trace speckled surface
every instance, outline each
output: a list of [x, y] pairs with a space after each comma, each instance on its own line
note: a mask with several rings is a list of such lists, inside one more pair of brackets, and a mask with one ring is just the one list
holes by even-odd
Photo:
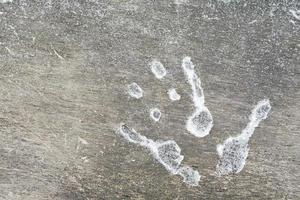
[[[300, 10], [299, 0], [281, 1], [247, 0], [199, 1], [195, 0], [157, 1], [136, 0], [126, 1], [67, 0], [53, 1], [14, 0], [0, 5], [0, 199], [18, 200], [71, 199], [262, 199], [300, 199], [300, 193], [300, 61], [300, 20], [290, 12]], [[269, 98], [272, 106], [271, 114], [256, 130], [250, 141], [250, 150], [246, 165], [241, 173], [220, 178], [214, 176], [218, 159], [216, 146], [230, 136], [238, 135], [248, 122], [248, 117], [254, 105], [263, 98]], [[129, 143], [115, 132], [120, 122], [126, 123], [142, 134], [155, 140], [175, 140], [180, 147], [185, 158], [182, 163], [197, 169], [202, 177], [198, 187], [187, 187], [180, 177], [171, 175], [142, 147]], [[185, 130], [186, 119], [194, 110], [190, 96], [191, 91], [181, 68], [181, 61], [186, 55], [191, 57], [203, 86], [206, 105], [215, 119], [211, 134], [203, 138], [196, 138]], [[154, 59], [160, 60], [166, 68], [167, 74], [163, 79], [157, 80], [148, 65]], [[127, 85], [134, 81], [144, 89], [143, 99], [133, 99], [126, 93]], [[163, 115], [157, 124], [149, 116], [149, 110], [154, 107], [159, 108]], [[179, 101], [171, 102], [166, 91], [174, 87], [181, 96]]]

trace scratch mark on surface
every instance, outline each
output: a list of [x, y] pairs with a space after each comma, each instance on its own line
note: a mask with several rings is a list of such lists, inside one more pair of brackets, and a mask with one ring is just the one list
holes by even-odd
[[64, 145], [66, 149], [67, 146], [67, 133], [65, 131], [64, 136]]
[[15, 56], [15, 54], [7, 47], [4, 48], [8, 51], [8, 52], [10, 55]]
[[290, 9], [289, 11], [295, 19], [300, 20], [300, 10], [292, 10]]
[[58, 53], [55, 49], [51, 43], [51, 48], [55, 54], [59, 59], [64, 60], [64, 58], [59, 54]]
[[14, 27], [10, 25], [9, 25], [11, 29], [12, 29], [14, 34], [17, 38], [19, 40], [20, 40], [19, 36], [15, 29], [15, 27]]
[[13, 0], [0, 0], [0, 3], [9, 3], [13, 2]]
[[78, 136], [78, 138], [76, 148], [76, 152], [78, 152], [80, 147], [80, 144], [87, 145], [89, 144], [87, 141], [82, 138]]
[[83, 144], [86, 145], [90, 144], [85, 140], [82, 138], [78, 136], [78, 141]]
[[190, 1], [188, 0], [174, 0], [174, 5], [175, 3], [178, 7], [178, 5], [186, 4]]
[[249, 24], [253, 24], [257, 22], [257, 20], [254, 20], [248, 23]]

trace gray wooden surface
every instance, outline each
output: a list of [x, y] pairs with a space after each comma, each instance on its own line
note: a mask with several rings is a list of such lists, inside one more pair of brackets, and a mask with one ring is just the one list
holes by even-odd
[[[300, 21], [290, 12], [300, 9], [299, 0], [282, 1], [244, 0], [220, 1], [216, 0], [204, 1], [191, 0], [163, 1], [134, 0], [128, 1], [65, 0], [53, 1], [14, 0], [0, 5], [0, 198], [17, 200], [62, 199], [300, 199], [300, 102], [299, 77]], [[216, 178], [214, 173], [218, 158], [215, 146], [230, 136], [239, 134], [246, 125], [252, 107], [262, 98], [269, 98], [272, 106], [271, 114], [256, 130], [250, 141], [250, 151], [245, 168], [240, 174]], [[184, 156], [183, 164], [189, 165], [198, 170], [202, 177], [198, 187], [187, 187], [179, 176], [172, 176], [143, 148], [129, 143], [115, 132], [120, 122], [124, 122], [149, 138], [165, 140], [174, 139], [181, 148]], [[188, 134], [184, 126], [187, 118], [193, 111], [190, 88], [183, 75], [180, 62], [184, 56], [191, 56], [203, 86], [207, 106], [214, 117], [214, 126], [210, 135], [200, 139]], [[156, 80], [148, 65], [154, 58], [160, 60], [169, 72], [163, 80]], [[130, 98], [126, 92], [126, 86], [134, 81], [144, 89], [144, 97], [138, 101]], [[159, 123], [154, 123], [148, 115], [151, 107], [159, 107], [163, 113]], [[172, 102], [168, 99], [167, 90], [174, 86], [183, 97], [177, 102]]]

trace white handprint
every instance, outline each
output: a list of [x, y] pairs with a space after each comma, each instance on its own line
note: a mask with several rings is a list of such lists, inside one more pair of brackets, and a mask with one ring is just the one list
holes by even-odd
[[182, 67], [184, 71], [190, 85], [191, 85], [192, 91], [192, 98], [196, 109], [192, 115], [188, 118], [186, 125], [187, 130], [192, 134], [197, 137], [203, 137], [209, 134], [210, 131], [213, 126], [213, 120], [212, 116], [210, 112], [204, 104], [204, 97], [203, 90], [201, 86], [201, 82], [195, 72], [193, 63], [191, 62], [191, 58], [189, 57], [185, 57], [182, 62]]
[[177, 92], [175, 88], [170, 88], [172, 89], [169, 89], [167, 93], [168, 93], [169, 97], [170, 100], [173, 101], [177, 101], [181, 99], [181, 97]]
[[165, 76], [167, 72], [162, 63], [157, 60], [153, 60], [150, 64], [151, 70], [153, 74], [154, 74], [157, 79], [161, 79]]
[[127, 125], [121, 124], [118, 132], [125, 138], [130, 142], [140, 145], [148, 149], [156, 160], [160, 163], [171, 173], [175, 175], [179, 175], [183, 177], [183, 181], [188, 184], [192, 186], [197, 186], [200, 179], [200, 175], [199, 175], [198, 171], [194, 170], [188, 166], [181, 166], [181, 163], [184, 157], [181, 153], [181, 149], [180, 148], [175, 141], [171, 140], [165, 141], [154, 141], [148, 138], [137, 133], [134, 129], [130, 129]]
[[[122, 123], [118, 132], [126, 139], [130, 142], [140, 145], [150, 150], [151, 153], [157, 161], [161, 163], [169, 172], [175, 175], [179, 175], [183, 177], [183, 181], [189, 185], [194, 186], [198, 185], [200, 178], [199, 172], [188, 166], [180, 166], [184, 156], [180, 154], [181, 150], [175, 141], [171, 140], [165, 141], [154, 141], [143, 136], [138, 133], [133, 129], [131, 129], [126, 125]], [[200, 84], [200, 80], [194, 71], [194, 67], [189, 57], [185, 57], [182, 65], [189, 78], [194, 79], [190, 82], [193, 92], [193, 99], [197, 109], [193, 116], [191, 119], [192, 124], [187, 126], [188, 131], [191, 126], [193, 129], [192, 133], [198, 137], [203, 137], [205, 133], [207, 135], [212, 125], [212, 118], [210, 113], [204, 105], [204, 99], [202, 89]], [[150, 64], [151, 71], [157, 79], [161, 79], [165, 76], [167, 72], [162, 63], [157, 60], [153, 60]], [[128, 94], [132, 97], [138, 99], [143, 96], [143, 89], [135, 82], [128, 85]], [[170, 88], [167, 93], [171, 101], [178, 101], [182, 97], [177, 92], [175, 88]], [[161, 113], [158, 108], [152, 108], [150, 111], [150, 117], [156, 122], [160, 121]]]
[[266, 119], [268, 114], [271, 109], [270, 101], [266, 99], [259, 102], [252, 111], [252, 113], [249, 118], [250, 120], [246, 127], [241, 134], [235, 137], [230, 137], [222, 144], [217, 145], [217, 151], [220, 158], [219, 162], [217, 166], [217, 175], [221, 176], [222, 175], [226, 175], [232, 173], [239, 173], [244, 167], [248, 153], [249, 149], [248, 144], [250, 138], [253, 134], [255, 129], [259, 124], [262, 120]]
[[[261, 121], [267, 118], [267, 116], [271, 108], [269, 100], [261, 100], [252, 111], [248, 125], [239, 136], [229, 138], [222, 144], [217, 145], [217, 151], [220, 159], [217, 165], [216, 172], [217, 176], [226, 175], [232, 173], [238, 173], [243, 169], [249, 151], [248, 142], [254, 131]], [[182, 166], [181, 163], [184, 157], [181, 153], [181, 150], [175, 141], [171, 140], [163, 141], [154, 141], [138, 133], [133, 129], [122, 123], [118, 131], [122, 136], [130, 142], [140, 145], [150, 150], [151, 153], [157, 161], [161, 163], [169, 172], [175, 175], [179, 175], [183, 177], [183, 181], [189, 185], [194, 186], [198, 185], [200, 178], [199, 172], [188, 166]], [[197, 137], [203, 137], [209, 134], [213, 126], [213, 119], [211, 113], [205, 105], [203, 90], [201, 86], [200, 78], [196, 75], [194, 67], [190, 57], [185, 57], [182, 61], [182, 68], [192, 90], [192, 99], [196, 110], [193, 113], [188, 119], [186, 123], [186, 129], [193, 135]], [[162, 63], [157, 60], [155, 60], [150, 63], [151, 70], [157, 79], [161, 79], [165, 76], [167, 72]], [[143, 95], [143, 90], [135, 83], [131, 83], [128, 87], [128, 91], [129, 95], [137, 99], [141, 98]], [[152, 108], [150, 111], [150, 116], [155, 122], [159, 121], [162, 114], [158, 108]], [[171, 101], [178, 101], [181, 97], [173, 87], [167, 92]]]
[[138, 99], [142, 97], [143, 95], [143, 91], [139, 85], [136, 83], [134, 82], [129, 85], [128, 86], [128, 92], [130, 96], [135, 98]]
[[158, 108], [154, 108], [150, 110], [150, 117], [156, 122], [158, 122], [160, 120], [161, 114], [160, 110]]

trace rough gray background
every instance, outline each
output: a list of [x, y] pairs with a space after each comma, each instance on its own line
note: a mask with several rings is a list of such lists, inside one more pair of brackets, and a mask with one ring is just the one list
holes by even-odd
[[[300, 9], [299, 0], [274, 1], [258, 0], [212, 0], [208, 1], [186, 0], [167, 1], [133, 0], [129, 1], [65, 0], [15, 0], [11, 3], [0, 4], [0, 199], [24, 200], [63, 199], [300, 199], [300, 92], [299, 88], [300, 76], [300, 22], [288, 11]], [[246, 125], [252, 106], [265, 97], [270, 98], [273, 108], [269, 118], [260, 124], [250, 142], [250, 153], [245, 167], [241, 174], [219, 178], [213, 176], [217, 162], [216, 144], [223, 142], [228, 136], [239, 134]], [[199, 187], [187, 187], [178, 176], [172, 176], [142, 148], [125, 141], [115, 130], [120, 122], [124, 122], [149, 138], [166, 140], [173, 139], [179, 144], [185, 157], [183, 164], [188, 164], [199, 170], [202, 177]], [[180, 63], [185, 55], [191, 56], [204, 89], [207, 106], [213, 115], [215, 124], [209, 136], [199, 139], [187, 133], [184, 127], [187, 118], [193, 110], [190, 94], [190, 88], [184, 78]], [[163, 80], [156, 80], [147, 64], [154, 58], [159, 59], [169, 71]], [[146, 91], [142, 100], [135, 100], [126, 95], [126, 84], [136, 81]], [[158, 106], [164, 115], [158, 124], [149, 119], [149, 109], [153, 106]], [[166, 93], [170, 87], [176, 87], [183, 98], [178, 102], [170, 102]], [[86, 140], [89, 144], [83, 144], [79, 138]]]

